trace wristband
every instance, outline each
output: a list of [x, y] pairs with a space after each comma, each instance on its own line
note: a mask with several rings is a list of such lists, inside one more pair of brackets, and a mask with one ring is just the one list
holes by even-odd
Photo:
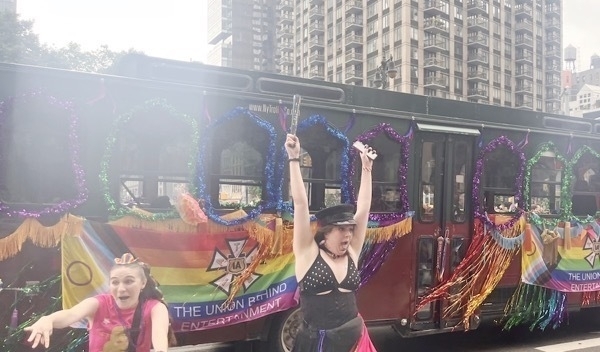
[[300, 158], [290, 158], [289, 157], [288, 162], [293, 162], [295, 161], [300, 162]]

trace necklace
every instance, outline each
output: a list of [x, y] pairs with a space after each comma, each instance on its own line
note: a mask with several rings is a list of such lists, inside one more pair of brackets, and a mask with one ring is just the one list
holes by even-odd
[[334, 260], [337, 259], [341, 258], [347, 255], [348, 253], [347, 251], [340, 255], [336, 254], [332, 252], [324, 245], [320, 245], [319, 247]]

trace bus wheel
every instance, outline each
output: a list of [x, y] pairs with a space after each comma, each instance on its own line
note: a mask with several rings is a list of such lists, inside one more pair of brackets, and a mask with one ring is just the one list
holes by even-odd
[[300, 308], [295, 308], [284, 312], [276, 317], [274, 319], [271, 325], [266, 351], [281, 352], [291, 352], [297, 333], [301, 325], [303, 318]]

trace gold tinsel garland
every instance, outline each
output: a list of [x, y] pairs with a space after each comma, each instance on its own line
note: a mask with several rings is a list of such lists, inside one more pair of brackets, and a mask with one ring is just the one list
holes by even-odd
[[14, 256], [20, 252], [25, 241], [29, 240], [37, 246], [45, 248], [57, 247], [64, 235], [77, 235], [81, 233], [83, 226], [84, 219], [70, 214], [65, 214], [55, 225], [49, 226], [44, 226], [37, 220], [33, 218], [26, 218], [23, 222], [14, 232], [0, 240], [0, 262]]
[[[433, 301], [444, 299], [448, 299], [449, 303], [442, 313], [444, 320], [459, 315], [465, 330], [469, 329], [470, 319], [478, 308], [492, 292], [499, 282], [507, 269], [519, 248], [509, 249], [502, 248], [490, 234], [486, 233], [483, 225], [479, 223], [475, 226], [473, 241], [467, 252], [466, 256], [456, 268], [450, 278], [432, 289], [418, 304], [416, 311]], [[506, 238], [512, 238], [517, 237], [524, 231], [526, 223], [525, 217], [521, 217], [517, 223], [511, 228], [501, 233]], [[498, 216], [495, 223], [500, 224], [507, 220]]]

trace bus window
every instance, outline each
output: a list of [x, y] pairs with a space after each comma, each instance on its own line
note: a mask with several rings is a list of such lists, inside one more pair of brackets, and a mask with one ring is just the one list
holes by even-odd
[[[190, 164], [195, 162], [190, 156], [197, 147], [193, 142], [193, 133], [190, 127], [190, 122], [179, 118], [161, 109], [147, 111], [143, 110], [136, 112], [129, 122], [123, 124], [117, 134], [117, 142], [115, 148], [114, 157], [111, 161], [115, 174], [119, 176], [118, 181], [111, 185], [118, 194], [118, 199], [123, 206], [136, 206], [152, 212], [165, 212], [171, 210], [173, 197], [181, 189], [185, 190], [192, 173]], [[134, 121], [143, 119], [143, 123], [134, 123]]]
[[489, 153], [485, 156], [482, 180], [482, 189], [483, 195], [482, 200], [485, 211], [490, 214], [499, 213], [514, 213], [517, 209], [518, 204], [515, 203], [516, 183], [519, 167], [519, 158], [506, 147], [500, 146]]
[[563, 166], [561, 162], [555, 157], [554, 153], [546, 152], [533, 166], [531, 174], [530, 199], [530, 210], [542, 215], [557, 215], [560, 211], [560, 205], [561, 187]]
[[[418, 297], [422, 297], [433, 286], [434, 274], [434, 239], [430, 237], [423, 237], [418, 240], [418, 250], [417, 275], [417, 286], [416, 288]], [[426, 319], [431, 317], [432, 311], [432, 305], [430, 304], [421, 308], [416, 315], [417, 319]]]
[[301, 165], [305, 187], [308, 193], [309, 207], [310, 211], [317, 211], [328, 206], [341, 203], [341, 186], [342, 182], [341, 173], [341, 157], [345, 144], [343, 140], [336, 138], [332, 138], [331, 134], [325, 129], [323, 125], [315, 125], [297, 132], [298, 136], [302, 144]]
[[435, 185], [435, 150], [433, 142], [423, 142], [422, 148], [421, 169], [421, 178], [420, 182], [422, 191], [420, 203], [422, 207], [421, 218], [422, 222], [432, 222], [434, 218], [434, 209]]
[[[367, 143], [377, 151], [377, 160], [373, 165], [373, 199], [371, 205], [371, 212], [398, 212], [402, 211], [402, 205], [401, 193], [399, 183], [399, 169], [401, 154], [401, 149], [397, 142], [383, 136], [379, 138], [375, 138]], [[357, 183], [359, 179], [356, 177], [354, 182]], [[359, 187], [355, 187], [357, 191]]]
[[463, 259], [466, 252], [465, 238], [461, 237], [455, 237], [457, 238], [452, 238], [451, 242], [450, 265], [450, 269], [452, 273]]
[[[310, 205], [311, 197], [311, 183], [305, 181], [312, 178], [312, 159], [309, 153], [305, 149], [301, 148], [300, 155], [300, 165], [302, 177], [305, 182], [305, 190], [306, 190], [309, 203]], [[289, 201], [292, 202], [291, 190], [288, 182], [288, 187]]]
[[[341, 153], [339, 149], [331, 151], [326, 160], [325, 165], [325, 180], [341, 180], [340, 171], [340, 167]], [[325, 197], [324, 199], [325, 207], [328, 207], [342, 203], [341, 202], [341, 188], [339, 182], [326, 182], [324, 192], [325, 190]]]
[[261, 154], [257, 151], [245, 141], [238, 141], [226, 149], [221, 152], [219, 183], [219, 205], [224, 207], [253, 206], [259, 203], [261, 199], [262, 193], [261, 181], [264, 168], [264, 162]]
[[454, 147], [453, 168], [452, 167], [453, 173], [452, 178], [454, 181], [452, 190], [453, 194], [452, 197], [453, 201], [452, 206], [453, 206], [452, 217], [454, 222], [460, 223], [464, 222], [466, 218], [465, 213], [465, 207], [466, 177], [467, 163], [466, 156], [471, 154], [467, 151], [469, 147], [466, 142], [456, 142]]
[[597, 204], [596, 193], [600, 191], [599, 176], [600, 178], [600, 159], [589, 153], [584, 153], [577, 161], [573, 167], [574, 179], [572, 183], [572, 211], [573, 215], [580, 216], [595, 215], [597, 211]]

